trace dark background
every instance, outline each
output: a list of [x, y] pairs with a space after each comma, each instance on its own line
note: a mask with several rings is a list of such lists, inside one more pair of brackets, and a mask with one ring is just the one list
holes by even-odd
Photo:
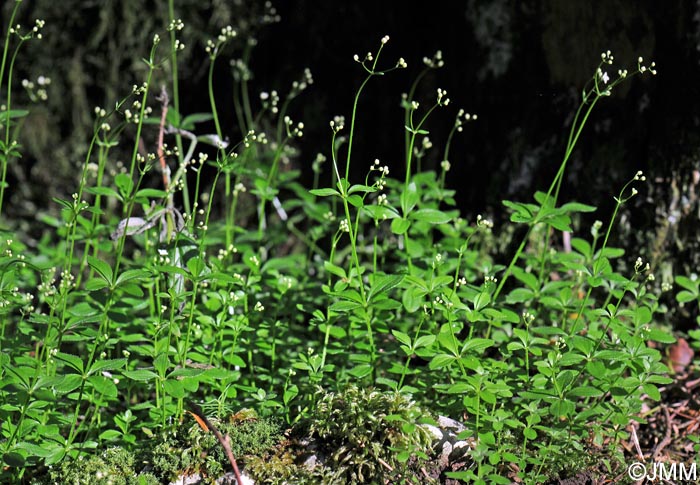
[[[251, 61], [253, 94], [277, 88], [283, 94], [308, 66], [316, 82], [290, 106], [291, 117], [306, 124], [295, 162], [309, 181], [312, 161], [319, 151], [327, 155], [330, 141], [329, 120], [338, 113], [350, 118], [353, 97], [366, 73], [351, 57], [377, 51], [381, 36], [390, 35], [379, 65], [389, 67], [403, 56], [410, 67], [370, 81], [360, 101], [353, 161], [356, 179], [363, 179], [369, 165], [376, 157], [391, 167], [392, 175], [401, 177], [404, 129], [400, 99], [422, 67], [422, 58], [441, 50], [446, 66], [426, 76], [417, 94], [425, 107], [434, 101], [437, 87], [446, 88], [452, 104], [435, 112], [427, 125], [434, 148], [426, 167], [439, 167], [444, 143], [459, 107], [480, 117], [455, 138], [450, 155], [452, 169], [448, 181], [466, 218], [484, 212], [501, 222], [508, 217], [500, 205], [501, 199], [530, 200], [534, 191], [547, 188], [561, 161], [572, 118], [581, 99], [581, 89], [593, 74], [603, 52], [610, 49], [616, 58], [608, 73], [614, 78], [618, 68], [635, 69], [638, 55], [657, 62], [658, 76], [636, 76], [616, 88], [611, 98], [599, 102], [569, 163], [562, 196], [600, 207], [590, 219], [608, 220], [617, 192], [640, 169], [649, 178], [623, 212], [615, 243], [652, 261], [668, 281], [671, 274], [695, 271], [700, 261], [698, 225], [697, 182], [700, 114], [700, 6], [694, 1], [612, 0], [602, 2], [551, 0], [438, 1], [410, 3], [394, 1], [273, 1], [281, 22], [264, 25], [265, 2], [234, 0], [175, 0], [175, 12], [187, 25], [181, 36], [188, 46], [180, 65], [182, 112], [208, 111], [205, 77], [208, 61], [202, 47], [223, 25], [232, 24], [242, 34], [219, 63], [215, 84], [226, 131], [233, 141], [240, 138], [229, 101], [231, 85], [227, 58], [239, 56], [245, 38], [257, 38]], [[10, 214], [23, 223], [52, 205], [51, 196], [66, 197], [75, 188], [92, 127], [94, 105], [110, 106], [143, 77], [142, 57], [146, 56], [154, 32], [162, 32], [168, 18], [167, 2], [134, 0], [79, 1], [28, 0], [21, 8], [22, 24], [31, 25], [36, 17], [47, 20], [43, 41], [31, 43], [17, 69], [20, 76], [52, 75], [49, 103], [35, 108], [24, 128], [25, 160], [11, 171]], [[13, 2], [4, 2], [4, 23]], [[158, 75], [167, 82], [167, 65]]]
[[494, 208], [502, 197], [524, 196], [547, 185], [560, 163], [570, 123], [580, 100], [580, 91], [596, 69], [602, 51], [610, 49], [616, 57], [611, 77], [618, 68], [635, 68], [637, 56], [657, 60], [660, 75], [637, 77], [619, 87], [611, 99], [603, 101], [594, 112], [570, 166], [568, 191], [571, 196], [604, 203], [639, 169], [665, 177], [674, 169], [688, 169], [682, 159], [693, 156], [697, 146], [697, 38], [694, 3], [675, 2], [672, 9], [658, 2], [629, 1], [587, 2], [546, 0], [535, 2], [430, 2], [415, 10], [399, 2], [289, 2], [279, 5], [283, 22], [266, 31], [259, 48], [264, 54], [253, 59], [261, 75], [294, 77], [302, 66], [310, 66], [317, 82], [302, 103], [304, 120], [324, 129], [318, 138], [315, 131], [308, 130], [307, 144], [320, 147], [328, 137], [327, 123], [333, 114], [349, 114], [353, 96], [365, 73], [352, 60], [353, 53], [375, 52], [383, 34], [392, 36], [382, 55], [387, 66], [401, 56], [409, 62], [409, 70], [396, 72], [371, 82], [360, 105], [358, 157], [370, 162], [375, 156], [399, 166], [404, 114], [399, 106], [400, 93], [405, 92], [422, 65], [421, 58], [442, 49], [446, 67], [431, 73], [421, 87], [425, 104], [433, 100], [437, 86], [447, 90], [453, 104], [432, 116], [429, 127], [434, 146], [442, 146], [459, 106], [479, 115], [479, 122], [470, 124], [456, 140], [451, 156], [454, 187], [459, 189], [459, 199], [467, 212]]

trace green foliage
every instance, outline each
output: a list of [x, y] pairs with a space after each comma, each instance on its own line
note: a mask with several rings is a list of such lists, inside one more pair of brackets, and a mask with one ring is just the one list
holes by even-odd
[[[344, 117], [333, 119], [330, 153], [315, 160], [312, 188], [300, 185], [294, 145], [304, 126], [288, 118], [290, 104], [303, 96], [314, 80], [306, 70], [282, 99], [276, 91], [253, 96], [246, 69], [238, 65], [229, 81], [241, 140], [235, 145], [224, 142], [232, 128], [222, 126], [212, 83], [217, 64], [235, 48], [248, 60], [250, 46], [233, 45], [237, 32], [224, 26], [199, 54], [208, 60], [210, 113], [180, 113], [176, 73], [182, 25], [170, 10], [167, 30], [154, 37], [143, 60], [143, 80], [110, 111], [97, 108], [91, 140], [71, 198], [55, 200], [57, 210], [41, 219], [50, 230], [32, 245], [5, 230], [0, 255], [0, 403], [1, 480], [16, 482], [33, 478], [45, 466], [57, 466], [64, 474], [77, 459], [90, 464], [91, 474], [105, 466], [99, 450], [120, 447], [128, 453], [148, 444], [151, 464], [161, 479], [197, 470], [211, 479], [229, 467], [214, 436], [189, 423], [187, 402], [198, 400], [229, 437], [236, 456], [254, 455], [250, 467], [271, 484], [259, 457], [271, 456], [272, 467], [285, 467], [292, 457], [279, 449], [280, 421], [300, 426], [327, 448], [329, 467], [298, 471], [307, 482], [412, 480], [422, 460], [429, 458], [430, 437], [420, 423], [431, 413], [464, 418], [472, 468], [445, 472], [446, 477], [477, 483], [541, 482], [565, 466], [578, 466], [571, 454], [603, 450], [615, 460], [630, 420], [639, 420], [644, 401], [660, 399], [658, 386], [670, 382], [658, 347], [675, 341], [658, 324], [663, 308], [649, 283], [652, 276], [642, 260], [608, 244], [620, 210], [645, 179], [640, 171], [617, 193], [615, 211], [589, 228], [580, 224], [580, 214], [596, 210], [587, 204], [561, 200], [567, 162], [596, 104], [634, 74], [655, 73], [654, 63], [608, 77], [612, 56], [607, 51], [586, 87], [572, 124], [564, 157], [550, 186], [527, 202], [503, 201], [524, 236], [509, 260], [493, 249], [501, 245], [489, 219], [478, 216], [471, 225], [459, 215], [448, 181], [450, 141], [478, 116], [459, 111], [445, 140], [440, 173], [421, 170], [421, 160], [432, 146], [427, 128], [435, 111], [448, 109], [449, 99], [441, 88], [435, 100], [418, 100], [420, 79], [443, 64], [440, 54], [428, 60], [404, 100], [403, 179], [389, 177], [390, 168], [377, 160], [357, 182], [352, 156], [359, 99], [366, 84], [407, 66], [403, 58], [382, 69], [385, 37], [376, 53], [356, 60], [367, 74], [355, 98], [346, 139]], [[11, 109], [7, 102], [1, 176], [21, 152], [13, 130], [24, 111]], [[175, 143], [143, 156], [138, 149], [144, 128], [154, 128]], [[677, 276], [679, 303], [700, 302], [697, 280]], [[155, 93], [157, 69], [168, 63], [172, 77], [169, 91]], [[253, 408], [261, 418], [226, 424], [225, 418], [241, 408]], [[116, 146], [127, 146], [125, 163], [114, 163]], [[213, 135], [199, 128], [211, 120]]]

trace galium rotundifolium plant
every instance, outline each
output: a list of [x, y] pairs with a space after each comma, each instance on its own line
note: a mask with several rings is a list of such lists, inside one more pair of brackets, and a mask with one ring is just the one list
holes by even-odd
[[[441, 136], [429, 132], [432, 117], [453, 107], [442, 87], [423, 99], [420, 84], [445, 64], [440, 53], [424, 60], [424, 67], [402, 97], [404, 131], [401, 180], [390, 177], [390, 162], [372, 161], [362, 180], [355, 181], [356, 120], [364, 89], [374, 79], [408, 66], [404, 58], [382, 68], [388, 36], [382, 38], [377, 52], [354, 59], [367, 74], [354, 97], [351, 115], [331, 120], [331, 147], [314, 161], [314, 190], [308, 191], [295, 180], [300, 172], [288, 164], [305, 126], [289, 117], [289, 106], [313, 81], [306, 70], [285, 97], [272, 89], [251, 97], [247, 67], [255, 40], [244, 40], [242, 58], [231, 62], [232, 103], [240, 124], [241, 142], [229, 142], [219, 114], [225, 101], [214, 95], [214, 67], [239, 38], [235, 28], [226, 26], [207, 46], [209, 113], [180, 114], [176, 62], [181, 28], [170, 3], [169, 43], [155, 36], [146, 63], [145, 81], [110, 109], [97, 108], [93, 137], [74, 196], [60, 203], [61, 215], [52, 221], [60, 240], [56, 251], [39, 242], [50, 263], [35, 258], [24, 267], [16, 254], [27, 249], [17, 241], [5, 242], [2, 316], [13, 315], [0, 334], [2, 421], [0, 449], [12, 479], [21, 478], [29, 465], [51, 465], [117, 444], [134, 450], [139, 440], [159, 438], [188, 417], [188, 399], [203, 398], [203, 408], [222, 420], [236, 407], [254, 406], [262, 416], [282, 415], [289, 425], [310, 417], [314, 433], [333, 444], [338, 464], [358, 463], [337, 471], [343, 476], [370, 481], [381, 474], [405, 477], [412, 458], [426, 458], [428, 439], [416, 426], [421, 418], [418, 406], [465, 420], [470, 462], [464, 470], [446, 472], [454, 478], [484, 483], [543, 480], [573, 454], [592, 446], [615, 446], [644, 397], [658, 398], [657, 384], [666, 382], [659, 352], [646, 344], [670, 340], [652, 324], [660, 306], [646, 285], [650, 276], [643, 261], [627, 263], [634, 273], [621, 269], [628, 256], [610, 244], [619, 208], [636, 194], [641, 172], [619, 192], [613, 214], [586, 233], [575, 223], [578, 214], [595, 208], [576, 202], [559, 203], [566, 166], [594, 106], [626, 78], [656, 70], [640, 58], [636, 72], [609, 76], [614, 57], [607, 51], [587, 86], [568, 136], [564, 157], [552, 184], [529, 203], [505, 201], [513, 223], [526, 225], [525, 237], [507, 266], [492, 257], [493, 223], [479, 215], [473, 224], [461, 218], [446, 180], [452, 164], [451, 141], [477, 116], [460, 109], [440, 152], [438, 173], [422, 166]], [[172, 89], [154, 90], [154, 79], [165, 62], [172, 62]], [[38, 289], [36, 308], [14, 286], [12, 277]], [[131, 155], [123, 165], [114, 163], [113, 147], [128, 140]], [[325, 160], [329, 160], [331, 187], [319, 188]], [[383, 436], [396, 460], [380, 445], [368, 443], [368, 436]], [[198, 134], [204, 121], [213, 122], [214, 134]]]
[[[448, 104], [443, 90], [438, 91], [437, 101], [423, 116], [415, 117], [420, 103], [406, 95], [406, 175], [403, 185], [389, 179], [381, 186], [398, 191], [381, 194], [378, 205], [366, 204], [366, 194], [378, 191], [370, 186], [354, 186], [347, 181], [352, 139], [348, 142], [345, 180], [338, 167], [335, 141], [340, 123], [334, 119], [332, 153], [337, 189], [318, 189], [313, 195], [337, 197], [342, 203], [341, 233], [347, 233], [351, 248], [342, 267], [336, 254], [343, 254], [335, 240], [331, 259], [324, 264], [330, 275], [327, 291], [334, 300], [323, 319], [350, 324], [340, 335], [363, 334], [359, 330], [364, 322], [367, 344], [355, 343], [357, 350], [369, 349], [370, 359], [350, 373], [399, 389], [435, 397], [451, 415], [460, 412], [468, 415], [469, 432], [474, 438], [475, 469], [452, 473], [451, 477], [505, 484], [505, 463], [518, 463], [521, 477], [555, 469], [559, 458], [574, 450], [579, 453], [588, 439], [599, 446], [607, 440], [614, 445], [625, 436], [625, 426], [640, 409], [641, 397], [659, 398], [656, 385], [667, 382], [660, 353], [645, 343], [650, 340], [668, 343], [671, 339], [652, 327], [653, 315], [660, 310], [654, 295], [647, 291], [644, 267], [635, 262], [634, 275], [616, 273], [613, 261], [624, 256], [624, 251], [608, 246], [619, 208], [638, 192], [631, 184], [645, 180], [640, 172], [621, 192], [603, 238], [597, 223], [592, 230], [593, 242], [577, 236], [572, 223], [577, 213], [595, 211], [594, 207], [576, 202], [559, 203], [566, 166], [597, 102], [611, 95], [616, 86], [637, 74], [656, 73], [655, 64], [644, 65], [641, 57], [633, 74], [621, 68], [613, 80], [608, 72], [615, 59], [606, 51], [592, 78], [582, 91], [582, 99], [573, 121], [560, 167], [546, 192], [536, 192], [534, 203], [503, 202], [513, 213], [510, 221], [528, 226], [526, 233], [507, 267], [502, 267], [478, 258], [478, 248], [468, 246], [471, 238], [489, 226], [482, 217], [471, 229], [440, 206], [450, 206], [444, 187], [444, 174], [450, 168], [449, 147], [454, 129], [446, 143], [441, 184], [430, 173], [414, 173], [411, 167], [418, 135], [427, 135], [424, 126], [433, 109]], [[358, 233], [374, 225], [371, 248], [383, 247], [378, 237], [391, 237], [400, 250], [392, 252], [406, 265], [377, 264], [379, 251], [368, 249], [369, 260], [361, 261], [363, 250]], [[373, 353], [378, 341], [404, 356], [399, 366]], [[460, 112], [455, 128], [477, 117]], [[416, 359], [428, 360], [427, 369], [414, 369]], [[391, 219], [390, 231], [379, 230], [386, 219]], [[555, 237], [567, 241], [564, 248], [555, 246]], [[326, 325], [326, 346], [334, 326]], [[353, 124], [360, 90], [353, 107]], [[363, 362], [362, 354], [353, 360]]]

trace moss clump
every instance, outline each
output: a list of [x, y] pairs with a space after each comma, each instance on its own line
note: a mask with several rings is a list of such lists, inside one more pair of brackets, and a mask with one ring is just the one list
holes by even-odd
[[[209, 476], [212, 480], [224, 474], [230, 467], [225, 451], [212, 432], [205, 432], [197, 423], [185, 421], [163, 441], [155, 446], [151, 453], [150, 460], [156, 474], [161, 477], [171, 480], [182, 474], [200, 473], [206, 481]], [[268, 418], [249, 417], [241, 421], [224, 422], [212, 419], [213, 423], [223, 435], [229, 436], [232, 453], [236, 459], [244, 461], [245, 457], [251, 455], [262, 456], [269, 452], [282, 438], [281, 426], [276, 420]]]
[[[250, 419], [237, 423], [225, 423], [220, 426], [220, 430], [223, 435], [229, 434], [230, 439], [231, 449], [235, 457], [241, 457], [247, 455], [261, 455], [273, 448], [279, 442], [282, 437], [282, 430], [279, 422], [270, 418], [263, 418], [259, 419]], [[223, 450], [220, 450], [222, 458], [224, 459]]]
[[65, 460], [45, 478], [41, 481], [35, 483], [50, 484], [83, 485], [159, 485], [160, 481], [153, 475], [149, 473], [138, 473], [134, 468], [134, 458], [133, 454], [121, 448], [108, 448], [99, 455], [95, 455], [85, 459], [73, 460]]
[[316, 441], [319, 445], [319, 451], [327, 455], [324, 465], [333, 470], [334, 483], [410, 483], [413, 478], [421, 476], [416, 483], [425, 483], [425, 478], [418, 474], [421, 465], [426, 460], [431, 449], [432, 438], [427, 430], [418, 424], [430, 420], [429, 416], [408, 397], [397, 392], [383, 392], [351, 385], [339, 392], [320, 392], [314, 415], [303, 423], [308, 439]]
[[296, 464], [294, 455], [287, 449], [280, 448], [273, 454], [268, 454], [261, 456], [251, 456], [246, 459], [245, 466], [246, 472], [254, 479], [256, 484], [263, 485], [284, 485], [292, 483], [296, 485], [337, 485], [332, 470], [320, 464], [310, 469], [302, 465]]

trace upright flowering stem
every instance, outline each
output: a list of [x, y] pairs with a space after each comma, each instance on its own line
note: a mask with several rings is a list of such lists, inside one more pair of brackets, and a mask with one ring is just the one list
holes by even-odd
[[374, 76], [381, 76], [398, 68], [406, 68], [407, 66], [403, 58], [400, 58], [394, 67], [381, 71], [377, 70], [377, 64], [384, 46], [389, 41], [389, 36], [384, 36], [381, 40], [380, 46], [375, 57], [370, 51], [361, 61], [358, 55], [354, 56], [354, 61], [360, 63], [368, 74], [360, 86], [356, 94], [354, 99], [351, 119], [346, 162], [345, 179], [349, 180], [351, 160], [352, 149], [354, 138], [357, 108], [359, 103], [359, 99], [362, 92], [369, 81]]
[[357, 92], [354, 99], [351, 119], [348, 145], [346, 157], [346, 162], [345, 179], [349, 181], [349, 174], [350, 170], [352, 149], [353, 145], [355, 128], [357, 107], [359, 103], [360, 96], [365, 86], [374, 75], [379, 75], [372, 72], [365, 78]]
[[[335, 134], [342, 128], [341, 124], [335, 125], [339, 118], [330, 123], [334, 133], [331, 149], [335, 174], [338, 180], [337, 185], [343, 206], [344, 217], [342, 230], [349, 233], [351, 253], [351, 259], [350, 266], [356, 268], [357, 277], [360, 295], [366, 309], [368, 305], [367, 295], [362, 277], [362, 267], [357, 249], [357, 240], [359, 228], [359, 211], [353, 222], [348, 198], [349, 181], [356, 120], [360, 96], [366, 85], [373, 76], [379, 76], [398, 68], [406, 68], [406, 62], [401, 58], [394, 67], [383, 71], [377, 71], [377, 63], [384, 46], [389, 40], [389, 36], [384, 36], [381, 40], [381, 44], [377, 53], [376, 57], [370, 52], [361, 61], [358, 55], [354, 55], [354, 60], [362, 65], [367, 73], [354, 98], [345, 167], [345, 175], [343, 179], [338, 169], [336, 157]], [[374, 376], [374, 366], [376, 359], [376, 347], [374, 342], [371, 315], [365, 310], [364, 319], [366, 324], [368, 343], [370, 350], [370, 359], [372, 366], [372, 373]]]
[[[406, 157], [406, 167], [404, 191], [408, 194], [412, 169], [411, 167], [415, 141], [418, 134], [427, 133], [421, 129], [433, 111], [440, 106], [447, 106], [450, 100], [446, 96], [446, 92], [438, 87], [438, 94], [437, 101], [423, 116], [417, 124], [414, 124], [413, 118], [414, 112], [419, 108], [419, 103], [415, 101], [410, 102], [408, 119], [408, 123], [405, 128], [410, 133], [410, 137]], [[408, 268], [410, 272], [413, 266], [409, 248], [410, 242], [409, 232], [406, 230], [403, 235], [407, 258]], [[402, 216], [407, 219], [412, 207], [402, 206]]]
[[[213, 77], [215, 62], [220, 51], [227, 42], [237, 36], [237, 32], [229, 26], [223, 28], [215, 41], [211, 39], [207, 41], [207, 45], [205, 49], [210, 59], [210, 63], [207, 80], [209, 100], [218, 140], [218, 152], [217, 159], [223, 162], [227, 159], [225, 149], [225, 145], [215, 100], [213, 86]], [[224, 214], [230, 214], [230, 197], [232, 184], [230, 171], [227, 170], [225, 174], [225, 191]], [[226, 227], [226, 245], [231, 244], [233, 231], [233, 227], [227, 224]]]
[[[424, 57], [423, 62], [426, 67], [420, 72], [413, 82], [408, 93], [404, 95], [403, 104], [405, 109], [404, 126], [410, 126], [410, 117], [412, 112], [411, 105], [414, 100], [415, 93], [420, 82], [427, 73], [431, 70], [440, 68], [444, 66], [444, 62], [442, 58], [442, 53], [439, 49], [432, 58]], [[412, 149], [410, 145], [411, 135], [410, 131], [406, 130], [404, 135], [405, 153], [406, 160], [408, 158], [409, 154]]]
[[14, 64], [23, 43], [35, 36], [40, 39], [41, 35], [40, 30], [44, 24], [44, 20], [36, 20], [36, 25], [28, 33], [23, 35], [18, 30], [20, 26], [14, 27], [14, 20], [22, 0], [15, 0], [15, 5], [13, 9], [7, 29], [0, 68], [0, 87], [1, 89], [4, 77], [10, 42], [10, 36], [15, 35], [20, 39], [13, 53], [10, 61], [6, 83], [7, 98], [5, 103], [4, 114], [5, 137], [0, 148], [0, 161], [1, 165], [0, 186], [0, 216], [2, 212], [7, 175], [7, 169], [10, 158], [18, 157], [17, 144], [16, 140], [11, 140], [11, 121], [12, 117], [11, 104], [12, 82]]
[[[627, 70], [618, 70], [618, 78], [611, 83], [608, 73], [602, 67], [613, 64], [613, 57], [609, 50], [601, 55], [601, 61], [594, 75], [583, 91], [582, 99], [571, 127], [563, 160], [546, 194], [545, 200], [538, 209], [525, 235], [506, 270], [493, 296], [495, 300], [502, 290], [520, 256], [524, 250], [530, 234], [535, 225], [541, 222], [539, 218], [542, 212], [542, 208], [548, 205], [555, 205], [558, 197], [561, 184], [567, 163], [590, 115], [600, 98], [610, 96], [614, 87], [633, 75], [648, 72], [655, 76], [656, 72], [654, 61], [648, 66], [642, 65], [643, 59], [639, 57], [636, 71], [629, 75]], [[548, 244], [549, 238], [548, 236], [545, 243]], [[545, 244], [545, 253], [547, 249]]]
[[[633, 187], [629, 196], [625, 197], [625, 193], [630, 185], [636, 181], [645, 181], [646, 179], [642, 172], [638, 170], [633, 179], [626, 184], [621, 191], [618, 197], [615, 197], [616, 204], [606, 231], [601, 248], [598, 251], [598, 255], [593, 262], [592, 267], [592, 274], [595, 278], [600, 271], [600, 266], [603, 256], [604, 249], [607, 247], [608, 241], [613, 228], [614, 223], [617, 217], [620, 207], [638, 193], [637, 189]], [[586, 294], [581, 303], [569, 333], [571, 337], [577, 330], [577, 324], [590, 297], [593, 287], [589, 286]], [[620, 305], [622, 296], [618, 302], [616, 308]], [[639, 269], [638, 265], [635, 270]]]
[[[178, 28], [169, 28], [170, 37], [171, 57], [170, 69], [171, 67], [172, 95], [173, 107], [182, 120], [182, 114], [180, 110], [178, 63], [178, 43], [176, 36]], [[181, 192], [183, 199], [184, 212], [189, 215], [191, 211], [189, 196], [189, 191], [187, 187], [187, 177], [182, 177], [183, 188]], [[175, 140], [177, 148], [178, 166], [184, 162], [184, 153], [181, 133], [176, 130], [175, 135]], [[174, 0], [168, 0], [168, 16], [171, 27], [175, 27], [175, 25], [181, 25], [180, 21], [175, 18], [174, 5]]]

